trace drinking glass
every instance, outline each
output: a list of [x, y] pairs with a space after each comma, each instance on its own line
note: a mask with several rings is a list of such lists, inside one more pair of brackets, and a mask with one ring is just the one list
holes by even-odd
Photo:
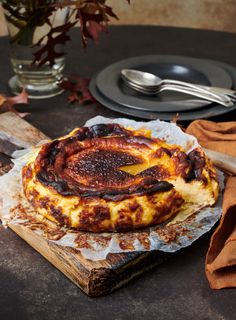
[[[21, 24], [24, 26], [25, 21], [29, 21], [29, 6], [32, 1], [26, 1], [4, 0], [2, 3], [9, 33], [10, 47], [10, 59], [12, 68], [15, 74], [9, 81], [9, 86], [14, 94], [19, 94], [24, 87], [31, 98], [37, 99], [51, 97], [59, 94], [64, 90], [57, 85], [63, 77], [62, 73], [65, 66], [65, 60], [64, 56], [57, 58], [52, 66], [48, 63], [38, 66], [33, 63], [34, 57], [34, 53], [42, 48], [42, 47], [46, 43], [42, 42], [41, 45], [36, 45], [41, 38], [49, 32], [50, 28], [49, 23], [40, 20], [40, 10], [43, 10], [42, 4], [43, 2], [45, 6], [52, 5], [55, 1], [41, 1], [41, 6], [39, 11], [35, 10], [35, 18], [32, 13], [32, 25], [27, 24], [27, 28], [20, 28]], [[68, 20], [69, 8], [58, 8], [57, 10], [52, 12], [52, 14], [49, 18], [50, 23], [54, 27], [62, 25]], [[62, 51], [62, 45], [58, 45], [55, 49]]]

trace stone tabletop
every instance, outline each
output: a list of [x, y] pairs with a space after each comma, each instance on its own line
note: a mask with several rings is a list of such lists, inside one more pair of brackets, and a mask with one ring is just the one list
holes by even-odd
[[[213, 320], [234, 319], [236, 295], [235, 289], [227, 289], [216, 291], [210, 289], [204, 273], [204, 261], [210, 238], [210, 234], [205, 236], [190, 247], [178, 253], [163, 264], [150, 271], [117, 291], [107, 296], [99, 298], [89, 298], [60, 272], [9, 229], [6, 230], [0, 225], [0, 319], [44, 320], [65, 319], [71, 320], [75, 319], [84, 320], [111, 319], [116, 320], [131, 319], [145, 319], [176, 320], [190, 319]], [[236, 66], [236, 35], [228, 33], [189, 29], [146, 26], [118, 26], [110, 28], [109, 33], [102, 36], [99, 44], [91, 43], [85, 52], [80, 48], [78, 31], [74, 30], [71, 36], [73, 40], [68, 46], [67, 55], [66, 74], [77, 74], [83, 77], [90, 77], [109, 64], [129, 57], [148, 54], [171, 54], [218, 60]], [[114, 117], [121, 116], [97, 104], [82, 106], [77, 104], [69, 105], [67, 101], [67, 92], [57, 97], [43, 100], [31, 100], [29, 105], [20, 108], [31, 113], [25, 119], [45, 133], [53, 138], [67, 133], [75, 127], [82, 125], [88, 119], [98, 114]], [[0, 41], [0, 91], [10, 95], [7, 82], [12, 74], [9, 62], [8, 40], [4, 36]], [[236, 120], [236, 113], [232, 113], [213, 119], [217, 121]]]

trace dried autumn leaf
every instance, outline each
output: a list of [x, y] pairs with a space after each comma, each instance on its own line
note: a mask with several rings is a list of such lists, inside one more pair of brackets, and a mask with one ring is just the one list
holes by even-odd
[[26, 91], [27, 90], [22, 90], [22, 91], [19, 95], [12, 97], [8, 97], [4, 95], [0, 94], [0, 113], [7, 112], [9, 111], [17, 114], [21, 117], [23, 117], [27, 115], [29, 113], [22, 113], [17, 111], [13, 106], [16, 104], [27, 104], [28, 102], [28, 95]]
[[62, 81], [60, 85], [63, 89], [69, 91], [70, 93], [68, 97], [68, 102], [73, 103], [77, 101], [81, 104], [86, 104], [91, 103], [96, 101], [92, 95], [91, 94], [88, 87], [89, 85], [90, 80], [88, 78], [84, 78], [76, 75], [72, 75]]
[[64, 56], [65, 53], [63, 51], [59, 52], [56, 51], [56, 46], [60, 44], [64, 45], [70, 38], [66, 33], [74, 26], [76, 22], [68, 22], [63, 25], [55, 27], [52, 27], [48, 33], [39, 40], [36, 44], [36, 46], [41, 45], [41, 44], [45, 38], [46, 39], [46, 43], [41, 49], [34, 53], [34, 57], [33, 64], [36, 63], [39, 67], [47, 62], [49, 62], [50, 67], [51, 66], [55, 63], [55, 59]]
[[91, 35], [91, 39], [92, 38], [96, 41], [98, 41], [99, 37], [99, 34], [103, 31], [105, 31], [105, 27], [101, 25], [94, 21], [90, 21], [90, 22], [87, 28], [88, 33]]
[[86, 47], [87, 43], [87, 39], [91, 38], [92, 39], [96, 41], [98, 40], [99, 35], [101, 32], [106, 30], [107, 23], [109, 22], [109, 17], [113, 18], [118, 19], [118, 18], [113, 11], [112, 8], [106, 5], [99, 2], [100, 3], [92, 3], [94, 4], [89, 3], [81, 8], [77, 8], [76, 18], [80, 22], [81, 34], [81, 39], [83, 47]]

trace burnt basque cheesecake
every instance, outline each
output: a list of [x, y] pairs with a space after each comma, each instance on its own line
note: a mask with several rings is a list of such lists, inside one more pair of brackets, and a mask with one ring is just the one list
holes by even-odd
[[117, 124], [100, 124], [89, 127], [84, 127], [73, 130], [69, 135], [50, 142], [40, 147], [38, 152], [24, 167], [22, 173], [24, 194], [36, 211], [48, 219], [61, 225], [85, 231], [99, 232], [104, 231], [127, 231], [161, 223], [175, 216], [184, 206], [199, 205], [199, 208], [213, 205], [217, 200], [219, 189], [215, 170], [210, 161], [199, 147], [195, 149], [187, 155], [180, 146], [168, 144], [160, 139], [152, 138], [150, 130], [134, 130], [130, 128], [125, 128]]

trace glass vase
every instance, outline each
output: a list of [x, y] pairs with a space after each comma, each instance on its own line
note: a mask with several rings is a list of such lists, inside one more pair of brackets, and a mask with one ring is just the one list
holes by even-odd
[[[21, 28], [20, 24], [29, 19], [29, 6], [32, 2], [35, 5], [34, 1], [8, 1], [2, 1], [3, 7], [8, 29], [10, 42], [10, 59], [12, 68], [15, 74], [9, 81], [9, 86], [14, 94], [18, 94], [25, 88], [30, 98], [37, 99], [51, 97], [60, 94], [63, 90], [58, 84], [62, 78], [62, 73], [65, 66], [65, 56], [55, 59], [55, 63], [51, 66], [48, 62], [40, 66], [33, 63], [34, 57], [34, 53], [41, 49], [45, 45], [45, 41], [41, 41], [40, 45], [37, 44], [40, 39], [47, 34], [50, 29], [50, 24], [54, 27], [61, 25], [67, 22], [69, 12], [68, 8], [58, 9], [52, 12], [52, 14], [49, 18], [49, 23], [44, 21], [40, 21], [40, 13], [43, 8], [41, 5], [40, 10], [33, 9], [32, 14], [32, 23], [27, 23], [27, 27]], [[46, 6], [51, 5], [54, 1], [41, 1], [41, 3], [45, 3]], [[62, 45], [58, 45], [56, 49], [61, 53], [63, 50]], [[9, 2], [12, 4], [9, 8]]]

